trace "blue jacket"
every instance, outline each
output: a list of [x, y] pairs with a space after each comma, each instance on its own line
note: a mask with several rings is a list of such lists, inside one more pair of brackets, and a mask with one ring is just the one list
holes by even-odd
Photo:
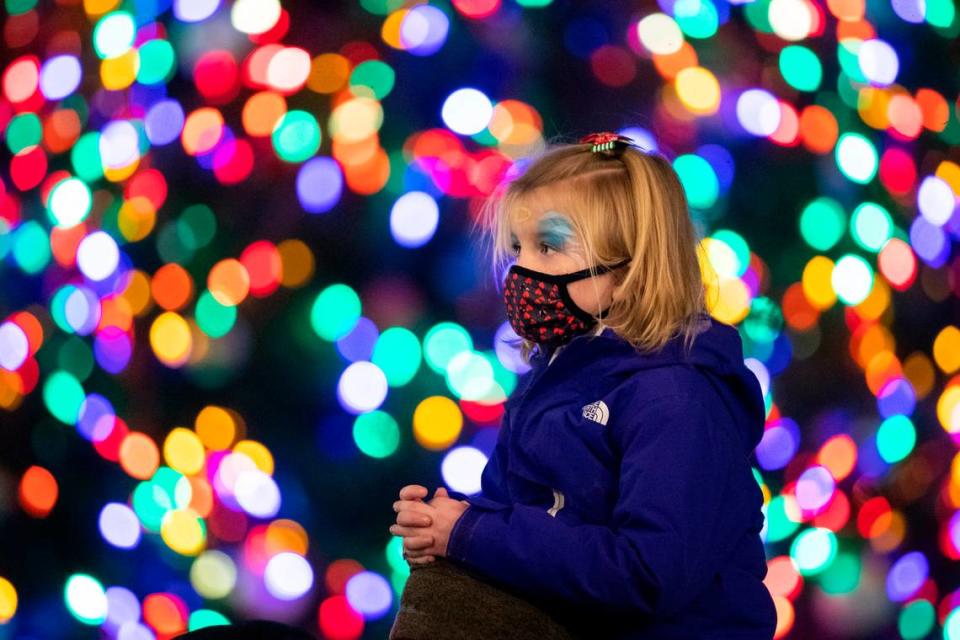
[[610, 329], [576, 337], [558, 351], [534, 355], [529, 372], [508, 401], [495, 448], [481, 476], [481, 494], [449, 493], [470, 503], [451, 531], [446, 555], [482, 577], [536, 601], [589, 638], [771, 640], [776, 622], [775, 606], [763, 582], [767, 561], [759, 533], [763, 524], [762, 493], [752, 473], [750, 457], [764, 430], [765, 408], [759, 381], [743, 362], [742, 342], [737, 330], [704, 314], [705, 328], [685, 357], [679, 337], [655, 354], [642, 355]]

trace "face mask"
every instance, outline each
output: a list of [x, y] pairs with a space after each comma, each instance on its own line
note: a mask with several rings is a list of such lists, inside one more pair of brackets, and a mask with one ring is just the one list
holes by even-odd
[[[511, 326], [519, 336], [543, 345], [558, 346], [587, 331], [595, 325], [597, 319], [574, 303], [567, 288], [568, 283], [591, 277], [590, 268], [570, 273], [553, 275], [514, 265], [509, 269], [504, 285], [504, 301]], [[601, 274], [628, 264], [629, 259], [611, 266], [599, 266], [595, 268], [595, 274]], [[598, 317], [606, 317], [608, 308], [601, 311]]]

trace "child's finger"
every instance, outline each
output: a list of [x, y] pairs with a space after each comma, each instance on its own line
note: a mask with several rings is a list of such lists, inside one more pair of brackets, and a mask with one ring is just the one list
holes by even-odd
[[422, 535], [418, 536], [405, 537], [403, 540], [403, 547], [406, 552], [411, 553], [421, 552], [425, 549], [430, 548], [434, 543], [434, 537], [431, 535]]
[[399, 512], [396, 520], [397, 524], [404, 526], [421, 527], [428, 527], [434, 522], [430, 516], [415, 512], [411, 510], [404, 510]]
[[413, 527], [403, 526], [396, 524], [392, 524], [389, 529], [390, 533], [394, 535], [403, 536], [404, 538], [411, 537], [422, 536], [423, 534], [422, 527]]
[[414, 564], [418, 565], [423, 564], [428, 564], [434, 562], [436, 557], [437, 556], [430, 555], [426, 556], [419, 557], [413, 558], [407, 558], [408, 564]]
[[436, 507], [424, 502], [410, 500], [398, 500], [393, 505], [394, 511], [398, 513], [406, 511], [423, 514], [424, 515], [431, 515], [436, 509]]
[[400, 491], [399, 497], [403, 500], [410, 500], [423, 499], [428, 495], [428, 491], [426, 487], [419, 485], [408, 485], [403, 487]]

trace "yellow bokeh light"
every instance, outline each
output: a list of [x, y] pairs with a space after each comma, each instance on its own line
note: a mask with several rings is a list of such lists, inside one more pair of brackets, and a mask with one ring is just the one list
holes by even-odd
[[155, 319], [150, 328], [150, 344], [158, 359], [168, 367], [177, 368], [186, 363], [190, 356], [192, 345], [192, 337], [189, 325], [183, 317], [176, 313], [167, 311], [161, 314]]
[[163, 450], [165, 460], [170, 467], [186, 475], [194, 475], [203, 469], [205, 461], [205, 453], [203, 444], [197, 433], [182, 427], [177, 427], [168, 434], [165, 440]]
[[933, 346], [933, 358], [937, 365], [944, 373], [951, 374], [960, 369], [960, 329], [952, 325], [946, 327], [936, 336]]
[[691, 112], [700, 115], [709, 115], [715, 113], [720, 107], [720, 85], [715, 75], [706, 68], [698, 66], [691, 66], [683, 69], [678, 72], [675, 79], [676, 92], [683, 105]]
[[308, 550], [308, 536], [304, 528], [297, 522], [287, 519], [281, 519], [273, 522], [268, 526], [264, 539], [264, 550], [270, 556], [287, 551], [293, 552], [305, 556]]
[[258, 442], [251, 440], [242, 440], [236, 444], [233, 448], [234, 453], [239, 453], [245, 455], [252, 460], [258, 469], [271, 476], [274, 471], [274, 460], [272, 455], [264, 445]]
[[161, 537], [168, 547], [179, 554], [189, 556], [195, 556], [203, 550], [206, 543], [206, 532], [202, 521], [192, 509], [187, 508], [168, 511], [163, 518], [161, 526]]
[[190, 570], [190, 579], [192, 585], [199, 595], [209, 599], [221, 599], [230, 594], [236, 584], [237, 572], [235, 563], [227, 554], [217, 550], [208, 550], [200, 554], [193, 563]]
[[122, 294], [127, 301], [132, 312], [137, 316], [142, 316], [152, 308], [152, 300], [149, 275], [140, 270], [135, 269], [130, 272], [130, 276], [127, 285]]
[[716, 320], [729, 324], [737, 324], [749, 314], [751, 301], [750, 290], [743, 281], [738, 278], [722, 278], [719, 283], [719, 288], [714, 295], [712, 289], [708, 298], [708, 311]]
[[413, 422], [413, 428], [414, 436], [418, 443], [425, 448], [433, 450], [442, 450], [451, 446], [459, 437], [463, 423], [463, 416], [457, 404], [449, 398], [442, 396], [433, 396], [422, 400], [414, 411]]
[[825, 256], [815, 256], [805, 265], [802, 276], [802, 288], [805, 296], [810, 304], [821, 311], [830, 308], [835, 304], [837, 297], [831, 281], [834, 266], [834, 262]]
[[132, 48], [123, 54], [115, 57], [102, 60], [100, 67], [100, 76], [103, 87], [108, 90], [118, 91], [130, 87], [136, 79], [140, 64], [139, 53], [137, 49]]
[[195, 430], [203, 444], [206, 448], [215, 451], [229, 449], [237, 436], [237, 425], [233, 415], [227, 410], [220, 406], [210, 405], [200, 411], [195, 421]]
[[120, 207], [117, 224], [124, 238], [131, 242], [139, 241], [148, 236], [155, 226], [156, 214], [153, 204], [147, 197], [138, 196], [124, 202]]
[[369, 97], [360, 96], [345, 101], [333, 109], [329, 119], [329, 130], [332, 137], [336, 138], [341, 142], [358, 142], [364, 140], [378, 132], [383, 122], [384, 116], [383, 108], [379, 101]]
[[409, 9], [399, 9], [390, 14], [385, 20], [381, 28], [381, 38], [387, 45], [395, 49], [401, 50], [405, 49], [401, 36], [401, 28], [404, 20], [409, 12]]
[[938, 399], [936, 407], [937, 417], [945, 431], [952, 434], [960, 432], [960, 385], [956, 384], [947, 387]]
[[95, 17], [102, 15], [114, 9], [120, 4], [120, 0], [83, 0], [83, 7], [88, 16]]
[[11, 582], [0, 576], [0, 624], [4, 624], [14, 617], [17, 609], [18, 601], [17, 593]]

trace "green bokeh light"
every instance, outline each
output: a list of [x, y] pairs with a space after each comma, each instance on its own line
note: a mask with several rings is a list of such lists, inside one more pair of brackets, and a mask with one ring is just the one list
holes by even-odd
[[321, 141], [321, 130], [315, 117], [308, 112], [297, 110], [287, 112], [279, 121], [272, 134], [272, 140], [275, 151], [282, 160], [293, 163], [305, 161], [314, 155], [319, 148]]
[[843, 175], [853, 182], [860, 184], [868, 184], [875, 176], [878, 169], [878, 156], [876, 147], [872, 142], [862, 135], [848, 132], [841, 135], [835, 147], [835, 159], [838, 166]]
[[139, 49], [140, 64], [137, 74], [137, 81], [142, 84], [149, 85], [163, 84], [171, 79], [175, 71], [176, 57], [174, 49], [168, 40], [154, 39], [143, 44]]
[[742, 329], [754, 342], [771, 343], [779, 336], [783, 329], [784, 321], [781, 308], [776, 302], [764, 296], [758, 296], [752, 300], [748, 316], [743, 320]]
[[936, 621], [936, 612], [932, 603], [923, 599], [917, 599], [902, 608], [898, 617], [897, 624], [898, 630], [903, 640], [920, 640], [927, 637], [933, 629]]
[[886, 243], [892, 237], [894, 228], [892, 218], [889, 212], [882, 206], [873, 202], [863, 202], [856, 208], [851, 216], [850, 225], [850, 233], [856, 243], [861, 247], [874, 253], [879, 252]]
[[876, 437], [876, 443], [877, 449], [882, 459], [889, 464], [901, 461], [911, 453], [916, 443], [916, 430], [912, 422], [906, 415], [894, 415], [884, 420], [878, 429]]
[[21, 224], [15, 233], [15, 239], [13, 247], [13, 256], [20, 269], [29, 274], [37, 274], [44, 270], [50, 261], [51, 257], [51, 252], [48, 235], [44, 228], [35, 220], [30, 220]]
[[371, 361], [382, 369], [391, 388], [402, 386], [411, 381], [418, 371], [422, 361], [422, 356], [420, 344], [415, 334], [402, 327], [393, 327], [386, 330], [378, 337], [373, 350]]
[[40, 144], [42, 137], [42, 125], [38, 116], [33, 113], [21, 113], [12, 118], [8, 124], [4, 133], [7, 146], [11, 153], [15, 154], [26, 148]]
[[861, 561], [858, 554], [847, 551], [840, 551], [826, 569], [817, 575], [817, 579], [821, 588], [827, 593], [834, 595], [850, 594], [860, 585], [861, 571]]
[[794, 560], [799, 572], [805, 576], [816, 575], [827, 569], [833, 562], [837, 553], [837, 542], [835, 534], [830, 529], [811, 527], [798, 534], [791, 543], [790, 554]]
[[823, 70], [819, 59], [815, 53], [803, 45], [789, 45], [781, 50], [779, 58], [779, 67], [781, 74], [786, 82], [797, 90], [810, 92], [815, 91], [819, 88], [822, 81]]
[[220, 338], [228, 334], [235, 324], [237, 317], [237, 310], [235, 306], [224, 306], [215, 299], [209, 291], [205, 289], [198, 298], [196, 308], [196, 320], [201, 330], [211, 338]]
[[64, 599], [68, 610], [79, 622], [93, 626], [100, 625], [106, 620], [107, 608], [107, 598], [102, 584], [95, 578], [87, 574], [78, 573], [70, 576], [64, 587]]
[[353, 436], [358, 449], [368, 456], [375, 458], [385, 458], [393, 454], [398, 449], [400, 437], [398, 424], [395, 419], [389, 414], [380, 410], [375, 410], [358, 416], [355, 420], [353, 427]]
[[88, 342], [75, 335], [67, 338], [60, 347], [57, 354], [57, 361], [60, 368], [69, 373], [80, 382], [84, 381], [92, 374], [95, 363], [93, 352]]
[[74, 173], [85, 182], [91, 183], [103, 177], [103, 167], [99, 147], [99, 132], [88, 132], [81, 135], [71, 150], [70, 158]]
[[839, 241], [843, 234], [846, 226], [846, 219], [843, 209], [839, 203], [831, 198], [825, 197], [819, 197], [810, 202], [802, 211], [799, 222], [801, 236], [807, 244], [819, 251], [826, 251], [833, 247]]
[[436, 373], [445, 374], [447, 366], [451, 359], [462, 351], [472, 350], [473, 344], [472, 338], [465, 328], [458, 324], [451, 322], [442, 322], [429, 329], [424, 338], [424, 357], [429, 367]]
[[311, 323], [314, 330], [321, 338], [332, 342], [349, 333], [356, 326], [361, 314], [361, 300], [355, 291], [347, 285], [338, 283], [329, 286], [320, 293], [315, 300], [311, 310]]
[[349, 83], [351, 87], [368, 87], [372, 93], [370, 97], [381, 100], [391, 93], [395, 83], [395, 72], [389, 65], [379, 60], [367, 60], [357, 65], [352, 71]]
[[673, 7], [675, 21], [686, 36], [693, 38], [705, 39], [716, 35], [719, 23], [719, 17], [715, 6], [711, 0], [677, 0]]
[[767, 531], [766, 532], [766, 541], [771, 542], [777, 542], [786, 539], [795, 532], [799, 525], [798, 523], [787, 516], [786, 506], [786, 502], [783, 496], [774, 496], [770, 501], [767, 507], [766, 520]]
[[64, 423], [70, 425], [76, 424], [85, 395], [84, 391], [79, 381], [71, 374], [62, 370], [56, 370], [48, 377], [43, 386], [43, 400], [48, 410], [55, 418]]
[[714, 205], [719, 194], [719, 181], [715, 172], [707, 160], [694, 154], [685, 154], [677, 157], [673, 162], [673, 166], [677, 173], [683, 186], [690, 206], [695, 208], [706, 209]]
[[208, 609], [198, 609], [190, 613], [188, 621], [188, 631], [193, 631], [204, 628], [214, 626], [227, 625], [231, 624], [229, 619], [221, 613]]

